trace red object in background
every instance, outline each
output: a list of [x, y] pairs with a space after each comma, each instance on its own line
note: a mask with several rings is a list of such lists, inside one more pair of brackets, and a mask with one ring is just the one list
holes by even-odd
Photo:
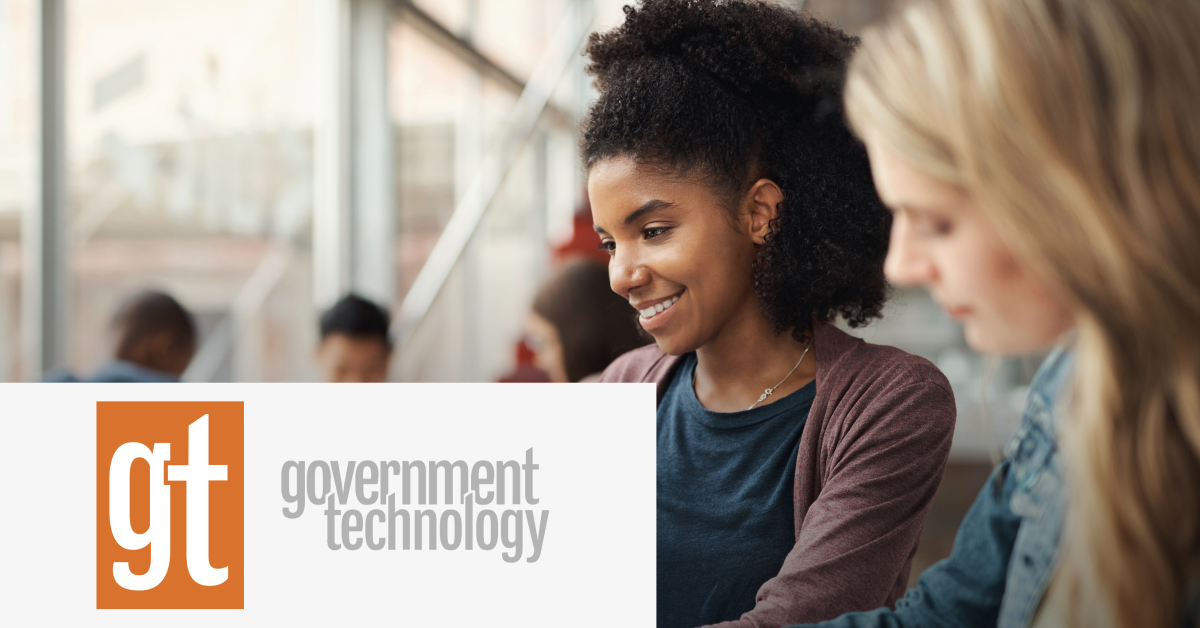
[[515, 353], [516, 368], [511, 372], [498, 379], [499, 383], [543, 383], [551, 381], [549, 375], [534, 365], [534, 355], [523, 339], [517, 342]]
[[553, 264], [558, 264], [569, 258], [580, 257], [585, 257], [607, 263], [609, 259], [608, 253], [599, 249], [600, 237], [594, 230], [590, 203], [585, 190], [583, 204], [574, 215], [572, 233], [571, 238], [566, 242], [552, 249], [551, 259]]

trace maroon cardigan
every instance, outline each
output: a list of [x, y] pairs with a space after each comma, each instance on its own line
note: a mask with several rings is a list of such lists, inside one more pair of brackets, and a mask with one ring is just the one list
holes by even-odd
[[[927, 360], [888, 346], [869, 344], [827, 324], [814, 325], [814, 351], [817, 359], [816, 392], [800, 442], [794, 492], [796, 542], [777, 575], [763, 584], [756, 595], [756, 606], [738, 620], [716, 624], [722, 628], [764, 628], [828, 620], [847, 612], [891, 606], [903, 595], [928, 509], [943, 475], [952, 440], [956, 414], [954, 398], [945, 376]], [[624, 354], [605, 370], [600, 382], [655, 382], [660, 402], [681, 360], [651, 345]]]

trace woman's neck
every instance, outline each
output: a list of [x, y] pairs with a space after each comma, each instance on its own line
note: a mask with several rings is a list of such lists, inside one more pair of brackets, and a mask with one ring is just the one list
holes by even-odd
[[[772, 325], [755, 305], [754, 311], [745, 313], [741, 320], [731, 321], [722, 332], [696, 351], [697, 361], [694, 386], [697, 397], [707, 409], [718, 412], [746, 411], [769, 387], [779, 386], [758, 406], [767, 405], [799, 389], [813, 380], [816, 373], [816, 355], [811, 349], [797, 368], [797, 363], [808, 347], [808, 343], [797, 342], [792, 336], [791, 329], [776, 336]], [[788, 375], [795, 366], [795, 371]]]

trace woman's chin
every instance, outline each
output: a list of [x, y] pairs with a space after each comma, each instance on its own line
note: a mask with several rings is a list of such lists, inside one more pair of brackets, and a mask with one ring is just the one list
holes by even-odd
[[964, 321], [964, 336], [969, 347], [980, 353], [1005, 357], [1020, 356], [1052, 348], [1058, 340], [1057, 336], [1041, 337], [1037, 334], [1024, 329], [993, 329], [976, 321]]
[[679, 334], [652, 334], [658, 347], [665, 353], [672, 356], [680, 356], [690, 352], [694, 351], [699, 347], [693, 346], [693, 343], [687, 342], [677, 336]]

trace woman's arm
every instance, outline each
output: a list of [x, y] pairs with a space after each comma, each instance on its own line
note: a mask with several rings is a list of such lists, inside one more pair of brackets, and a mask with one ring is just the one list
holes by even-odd
[[936, 380], [932, 378], [854, 400], [853, 417], [825, 424], [819, 437], [823, 442], [833, 440], [822, 459], [801, 464], [800, 473], [818, 476], [803, 478], [807, 483], [825, 479], [801, 526], [796, 543], [777, 576], [766, 582], [758, 592], [755, 608], [736, 620], [715, 625], [721, 628], [773, 628], [789, 624], [827, 620], [851, 611], [861, 611], [885, 605], [902, 595], [930, 503], [941, 481], [952, 439], [955, 417], [954, 399], [938, 372]]
[[956, 537], [954, 548], [950, 557], [935, 564], [920, 576], [917, 586], [896, 604], [896, 610], [883, 608], [868, 612], [851, 613], [821, 624], [820, 628], [894, 628], [919, 626], [923, 628], [967, 628], [996, 625], [1005, 587], [1009, 563], [1021, 520], [1008, 506], [1014, 486], [1008, 473], [1010, 462], [1006, 459], [994, 471], [965, 517]]

